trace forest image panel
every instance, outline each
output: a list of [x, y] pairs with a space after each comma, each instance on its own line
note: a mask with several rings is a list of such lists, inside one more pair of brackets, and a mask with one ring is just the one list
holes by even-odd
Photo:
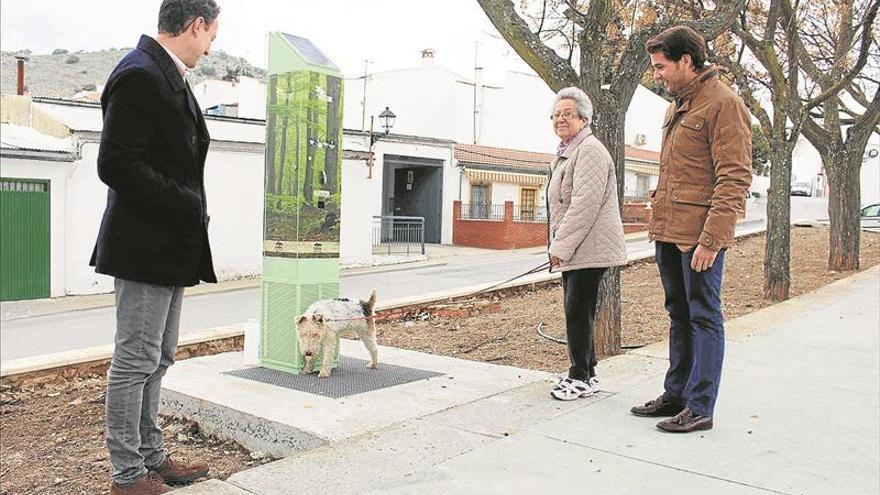
[[311, 71], [297, 71], [271, 76], [269, 80], [268, 98], [265, 191], [265, 237], [267, 254], [298, 257], [338, 255], [341, 180], [342, 108], [342, 80], [338, 77]]

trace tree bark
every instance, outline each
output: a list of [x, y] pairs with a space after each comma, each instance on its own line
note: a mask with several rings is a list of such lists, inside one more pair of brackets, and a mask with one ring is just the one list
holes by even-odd
[[828, 206], [831, 225], [829, 243], [828, 270], [842, 272], [859, 270], [860, 222], [860, 177], [861, 153], [855, 154], [852, 149], [848, 152], [836, 152], [827, 158], [838, 163], [828, 163], [823, 156], [823, 163], [827, 172], [829, 185]]
[[771, 152], [771, 184], [767, 204], [767, 226], [764, 262], [764, 298], [775, 302], [788, 299], [790, 292], [790, 197], [789, 192], [791, 188], [791, 155], [786, 142], [777, 142]]
[[[863, 15], [855, 14], [853, 0], [833, 2], [836, 15], [821, 24], [826, 29], [818, 36], [814, 33], [806, 33], [802, 37], [797, 31], [789, 33], [790, 43], [799, 47], [799, 63], [810, 82], [820, 86], [822, 93], [805, 105], [806, 112], [802, 124], [803, 134], [819, 152], [828, 178], [830, 228], [828, 270], [849, 271], [859, 269], [860, 218], [860, 170], [862, 157], [870, 136], [880, 121], [880, 86], [876, 87], [873, 98], [869, 103], [864, 95], [858, 98], [865, 111], [860, 115], [851, 114], [844, 136], [841, 119], [843, 102], [839, 95], [862, 71], [871, 55], [870, 47], [875, 42], [873, 26], [880, 7], [880, 0], [868, 2]], [[811, 109], [820, 107], [820, 112], [812, 113]], [[853, 57], [855, 49], [859, 54], [857, 58]], [[856, 43], [856, 35], [860, 31], [860, 37]]]
[[[625, 115], [635, 91], [649, 63], [649, 57], [643, 45], [649, 38], [674, 22], [690, 26], [711, 40], [736, 19], [736, 15], [746, 5], [746, 0], [720, 0], [715, 12], [696, 21], [679, 22], [675, 19], [664, 19], [631, 34], [622, 53], [606, 58], [603, 48], [607, 42], [608, 21], [615, 15], [614, 5], [609, 0], [593, 0], [586, 6], [587, 12], [578, 12], [574, 2], [569, 3], [564, 15], [582, 29], [577, 40], [580, 51], [580, 73], [576, 72], [569, 62], [545, 44], [537, 33], [533, 32], [510, 0], [478, 0], [483, 11], [507, 42], [554, 92], [568, 86], [576, 86], [585, 91], [594, 104], [593, 128], [597, 137], [607, 148], [615, 163], [618, 189], [618, 206], [622, 207], [624, 179], [624, 133]], [[619, 352], [621, 323], [619, 268], [608, 269], [600, 285], [596, 324], [596, 348], [598, 355], [612, 355]]]
[[[621, 328], [620, 267], [613, 267], [606, 270], [599, 287], [595, 325], [595, 347], [597, 355], [610, 356], [619, 352], [621, 343], [620, 328]], [[624, 145], [625, 113], [612, 103], [605, 101], [594, 106], [593, 130], [597, 138], [605, 145], [614, 161], [617, 186], [618, 206], [622, 213], [625, 170], [625, 149]]]

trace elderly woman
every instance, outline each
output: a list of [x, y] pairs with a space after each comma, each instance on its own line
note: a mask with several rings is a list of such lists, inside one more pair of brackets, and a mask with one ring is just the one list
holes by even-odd
[[562, 279], [568, 348], [571, 364], [567, 377], [561, 377], [554, 385], [551, 396], [560, 400], [573, 400], [588, 396], [598, 390], [595, 368], [594, 324], [597, 305], [598, 287], [603, 274], [608, 267], [624, 265], [627, 259], [621, 219], [618, 204], [617, 185], [614, 163], [606, 148], [593, 134], [590, 128], [593, 110], [591, 101], [583, 91], [573, 86], [558, 91], [551, 117], [555, 132], [561, 140], [556, 158], [551, 165], [551, 176], [546, 193], [549, 215], [549, 254], [552, 272], [562, 272]]

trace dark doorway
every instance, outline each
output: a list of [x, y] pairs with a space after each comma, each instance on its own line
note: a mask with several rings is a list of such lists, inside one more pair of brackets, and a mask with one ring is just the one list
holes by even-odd
[[425, 221], [425, 242], [436, 243], [441, 242], [442, 212], [442, 196], [443, 160], [394, 155], [384, 155], [383, 194], [383, 216], [410, 216], [423, 217]]

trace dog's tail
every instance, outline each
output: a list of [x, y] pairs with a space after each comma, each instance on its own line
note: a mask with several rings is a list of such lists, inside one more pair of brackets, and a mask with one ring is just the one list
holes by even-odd
[[365, 316], [373, 316], [374, 307], [376, 302], [376, 291], [377, 290], [373, 289], [368, 300], [364, 301], [365, 300], [360, 300], [360, 304], [363, 312]]

